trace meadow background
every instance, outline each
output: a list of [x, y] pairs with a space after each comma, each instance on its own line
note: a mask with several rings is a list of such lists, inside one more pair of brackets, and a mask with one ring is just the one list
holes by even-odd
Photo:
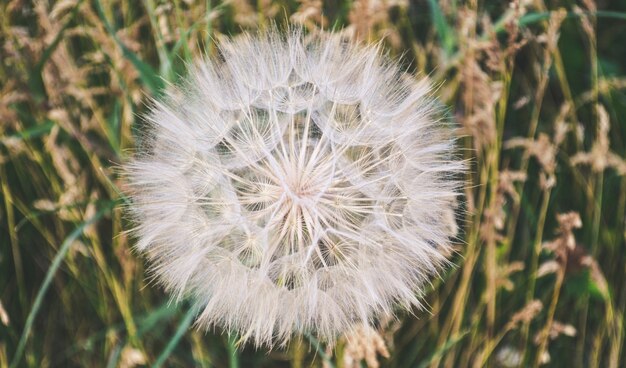
[[[449, 367], [484, 366], [623, 367], [626, 299], [626, 2], [607, 0], [456, 1], [452, 0], [227, 0], [128, 0], [1, 0], [0, 13], [0, 367], [124, 367], [147, 366], [188, 367]], [[352, 35], [364, 42], [378, 42], [412, 74], [430, 77], [459, 134], [459, 151], [471, 163], [459, 221], [461, 234], [452, 260], [455, 265], [435, 279], [425, 294], [426, 310], [400, 314], [397, 320], [381, 321], [378, 330], [360, 329], [332, 349], [306, 335], [285, 348], [269, 352], [240, 345], [221, 331], [200, 331], [193, 328], [193, 314], [185, 303], [176, 306], [146, 274], [144, 260], [132, 251], [133, 240], [123, 233], [130, 226], [122, 210], [124, 186], [115, 168], [132, 153], [147, 102], [185, 74], [185, 64], [204, 54], [214, 54], [216, 40], [273, 25], [298, 24], [312, 33], [326, 28]]]

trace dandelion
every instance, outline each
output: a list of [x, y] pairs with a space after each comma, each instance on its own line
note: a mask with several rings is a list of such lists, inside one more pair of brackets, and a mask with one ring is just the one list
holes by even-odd
[[426, 80], [417, 81], [380, 53], [379, 47], [359, 45], [335, 35], [304, 36], [296, 30], [284, 35], [275, 30], [257, 35], [246, 34], [220, 44], [220, 60], [205, 60], [193, 67], [185, 82], [169, 90], [165, 99], [155, 102], [147, 118], [150, 128], [137, 155], [124, 167], [128, 181], [138, 249], [148, 257], [154, 277], [177, 299], [187, 298], [201, 308], [196, 322], [204, 328], [220, 327], [258, 345], [286, 344], [294, 333], [307, 333], [329, 342], [356, 324], [373, 324], [382, 316], [393, 315], [395, 306], [419, 307], [424, 284], [445, 264], [455, 230], [454, 209], [459, 183], [455, 178], [464, 166], [450, 154], [455, 142], [438, 117], [439, 109], [432, 98]]

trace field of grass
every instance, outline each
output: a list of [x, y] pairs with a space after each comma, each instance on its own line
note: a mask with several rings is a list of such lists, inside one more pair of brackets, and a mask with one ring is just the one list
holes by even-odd
[[[446, 367], [485, 366], [624, 367], [626, 292], [626, 2], [609, 0], [532, 0], [520, 2], [440, 0], [227, 0], [58, 0], [2, 0], [0, 10], [0, 367], [129, 367], [142, 366], [193, 367]], [[185, 75], [185, 65], [204, 54], [215, 54], [215, 40], [289, 21], [313, 33], [323, 28], [352, 34], [365, 42], [379, 42], [413, 74], [429, 76], [457, 129], [461, 154], [470, 162], [459, 220], [461, 234], [451, 266], [424, 291], [427, 310], [399, 314], [398, 320], [382, 321], [378, 330], [359, 330], [332, 348], [305, 335], [285, 348], [268, 351], [236, 345], [236, 338], [219, 331], [204, 331], [193, 328], [194, 315], [187, 302], [176, 304], [147, 275], [145, 260], [133, 251], [134, 240], [123, 232], [131, 227], [122, 209], [124, 185], [116, 168], [133, 152], [147, 102]]]

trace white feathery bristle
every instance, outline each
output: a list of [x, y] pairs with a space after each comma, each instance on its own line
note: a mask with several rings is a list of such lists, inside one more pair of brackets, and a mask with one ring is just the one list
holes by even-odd
[[329, 342], [356, 324], [371, 324], [384, 315], [393, 315], [395, 306], [419, 307], [425, 284], [445, 262], [454, 230], [454, 210], [463, 164], [451, 155], [455, 142], [443, 125], [426, 80], [417, 80], [381, 54], [378, 47], [360, 45], [336, 35], [304, 36], [299, 30], [282, 33], [274, 29], [258, 35], [246, 34], [218, 45], [222, 59], [205, 59], [192, 68], [186, 82], [169, 90], [166, 98], [155, 102], [147, 118], [150, 128], [140, 151], [124, 168], [132, 201], [130, 211], [136, 224], [137, 249], [148, 256], [153, 274], [176, 299], [189, 298], [201, 309], [197, 322], [205, 328], [217, 326], [236, 333], [257, 345], [285, 344], [296, 333], [307, 333]]

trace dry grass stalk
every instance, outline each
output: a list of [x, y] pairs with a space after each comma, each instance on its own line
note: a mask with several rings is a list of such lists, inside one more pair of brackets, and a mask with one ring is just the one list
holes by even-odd
[[384, 340], [378, 331], [367, 325], [362, 325], [356, 327], [349, 333], [344, 336], [346, 343], [344, 350], [343, 363], [345, 368], [357, 368], [361, 367], [361, 361], [365, 360], [368, 368], [379, 368], [380, 364], [378, 360], [378, 355], [388, 359], [390, 355]]
[[405, 8], [409, 6], [407, 0], [356, 0], [352, 4], [348, 17], [350, 24], [344, 31], [348, 34], [358, 39], [371, 41], [378, 40], [384, 40], [390, 44], [394, 50], [401, 47], [402, 40], [397, 28], [389, 19], [389, 13], [393, 7]]
[[626, 175], [626, 160], [619, 155], [611, 151], [609, 145], [609, 136], [610, 122], [608, 114], [605, 108], [601, 105], [597, 105], [597, 111], [599, 116], [597, 133], [590, 152], [580, 152], [569, 158], [572, 165], [589, 165], [594, 173], [601, 173], [610, 168], [614, 169], [619, 175]]
[[323, 12], [323, 0], [297, 0], [300, 4], [297, 10], [290, 16], [290, 20], [296, 24], [300, 25], [311, 31], [328, 28], [328, 21]]

